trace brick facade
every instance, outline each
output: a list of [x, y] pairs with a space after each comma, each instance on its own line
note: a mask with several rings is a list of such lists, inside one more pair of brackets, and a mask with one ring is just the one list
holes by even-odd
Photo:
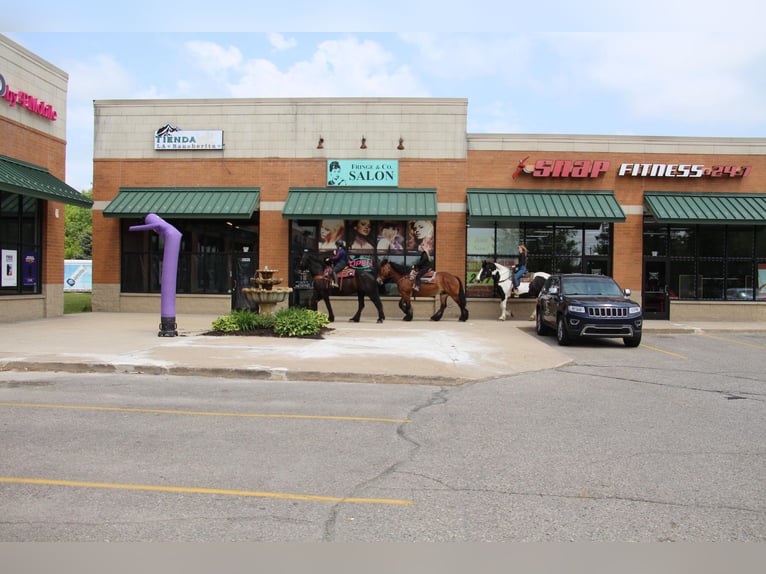
[[[289, 269], [289, 222], [280, 214], [291, 187], [325, 187], [327, 159], [397, 159], [399, 168], [399, 187], [437, 189], [436, 254], [439, 268], [464, 277], [466, 265], [467, 189], [610, 190], [627, 215], [626, 221], [614, 224], [613, 275], [622, 285], [640, 293], [642, 286], [643, 191], [750, 193], [766, 193], [766, 139], [669, 138], [618, 136], [472, 135], [465, 132], [467, 100], [288, 99], [284, 100], [147, 101], [96, 102], [96, 155], [94, 165], [94, 297], [99, 285], [119, 286], [119, 220], [104, 219], [101, 212], [123, 187], [259, 187], [260, 261], [272, 268]], [[190, 129], [224, 129], [226, 146], [223, 152], [154, 151], [151, 147], [153, 130], [171, 120]], [[622, 163], [685, 164], [752, 166], [748, 177], [641, 177], [617, 176]], [[528, 167], [538, 159], [609, 161], [609, 169], [594, 178], [513, 176], [521, 159], [528, 157]], [[125, 131], [118, 146], [110, 145], [122, 127]], [[429, 108], [429, 103], [442, 114], [418, 115]], [[195, 117], [195, 110], [205, 107], [207, 113], [203, 120]], [[367, 149], [359, 150], [359, 137], [365, 133]], [[395, 150], [399, 136], [405, 140], [404, 150]], [[253, 111], [253, 116], [243, 120], [242, 108]], [[417, 118], [417, 127], [400, 118]], [[324, 139], [323, 149], [316, 149], [319, 135]], [[138, 134], [135, 125], [145, 126]]]

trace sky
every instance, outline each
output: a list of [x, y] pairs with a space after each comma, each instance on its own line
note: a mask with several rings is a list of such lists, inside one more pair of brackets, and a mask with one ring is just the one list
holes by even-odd
[[117, 99], [319, 97], [423, 97], [468, 98], [468, 133], [575, 134], [766, 138], [766, 4], [760, 0], [644, 0], [640, 3], [595, 0], [519, 2], [515, 1], [391, 0], [375, 4], [349, 0], [261, 2], [249, 1], [163, 3], [135, 0], [128, 5], [80, 0], [65, 4], [48, 0], [5, 7], [0, 32], [68, 74], [66, 183], [80, 191], [92, 188], [93, 100]]

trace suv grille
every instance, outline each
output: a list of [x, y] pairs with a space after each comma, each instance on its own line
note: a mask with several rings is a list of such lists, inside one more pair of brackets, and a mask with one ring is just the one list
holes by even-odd
[[627, 308], [623, 307], [588, 307], [587, 312], [589, 317], [604, 317], [608, 318], [617, 317], [627, 317]]

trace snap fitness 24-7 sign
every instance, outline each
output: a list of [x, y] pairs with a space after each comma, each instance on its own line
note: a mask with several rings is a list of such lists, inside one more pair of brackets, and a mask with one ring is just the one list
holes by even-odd
[[[639, 177], [670, 177], [674, 178], [729, 177], [746, 177], [751, 172], [751, 166], [688, 164], [632, 163], [621, 163], [617, 173], [618, 176]], [[519, 161], [512, 177], [516, 179], [522, 173], [536, 177], [567, 178], [596, 178], [606, 173], [610, 167], [610, 160], [566, 160], [544, 159], [537, 160], [531, 165], [527, 163], [529, 156]]]
[[2, 74], [0, 74], [0, 96], [12, 107], [18, 106], [27, 109], [27, 110], [51, 121], [57, 121], [57, 113], [51, 104], [49, 104], [26, 92], [20, 90], [16, 91], [11, 90]]

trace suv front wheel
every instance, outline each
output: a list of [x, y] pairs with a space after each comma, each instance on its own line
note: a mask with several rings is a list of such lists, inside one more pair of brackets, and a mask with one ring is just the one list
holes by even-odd
[[566, 330], [564, 316], [559, 316], [557, 322], [557, 328], [556, 333], [558, 344], [561, 346], [567, 346], [571, 344], [571, 340]]
[[537, 307], [536, 314], [536, 331], [539, 336], [547, 335], [549, 328], [543, 321], [543, 314], [541, 309]]

